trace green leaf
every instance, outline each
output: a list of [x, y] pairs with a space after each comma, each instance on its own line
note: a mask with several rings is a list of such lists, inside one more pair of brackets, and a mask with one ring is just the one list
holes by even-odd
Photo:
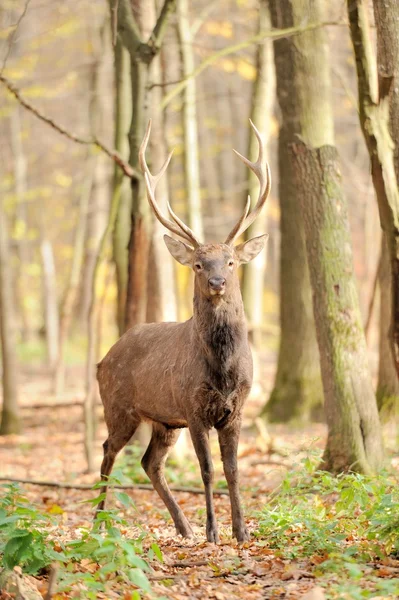
[[128, 508], [135, 505], [133, 501], [127, 493], [123, 492], [116, 492], [115, 495], [116, 497], [121, 503], [125, 508]]
[[162, 564], [163, 562], [163, 557], [162, 552], [158, 544], [154, 543], [152, 545], [151, 543], [151, 548], [155, 555]]
[[151, 590], [150, 582], [148, 580], [145, 574], [139, 569], [130, 569], [128, 573], [129, 578], [132, 583], [138, 587], [146, 592], [150, 592]]

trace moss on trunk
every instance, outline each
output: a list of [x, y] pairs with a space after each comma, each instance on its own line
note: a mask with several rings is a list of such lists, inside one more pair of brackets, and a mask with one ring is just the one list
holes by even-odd
[[304, 143], [296, 143], [292, 149], [297, 186], [301, 202], [305, 226], [306, 240], [313, 294], [313, 303], [321, 364], [327, 422], [329, 431], [322, 467], [335, 472], [350, 470], [365, 473], [375, 472], [381, 467], [383, 454], [379, 418], [368, 365], [366, 345], [361, 320], [353, 271], [351, 243], [346, 202], [342, 192], [338, 156], [335, 148], [328, 145], [313, 149]]

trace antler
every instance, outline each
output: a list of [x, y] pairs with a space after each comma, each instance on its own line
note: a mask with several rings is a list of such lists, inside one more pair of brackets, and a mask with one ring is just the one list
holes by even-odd
[[173, 151], [169, 154], [159, 172], [155, 175], [151, 174], [146, 162], [145, 153], [150, 135], [151, 129], [151, 120], [149, 120], [146, 132], [139, 150], [139, 160], [141, 169], [144, 174], [148, 200], [158, 220], [170, 231], [176, 235], [187, 241], [195, 247], [199, 247], [200, 243], [190, 228], [181, 221], [173, 211], [168, 202], [168, 209], [173, 219], [178, 226], [163, 216], [155, 199], [155, 190], [158, 182], [168, 167]]
[[225, 244], [229, 245], [233, 245], [234, 241], [254, 222], [262, 209], [269, 195], [271, 187], [271, 178], [270, 169], [267, 161], [262, 165], [264, 152], [263, 143], [259, 132], [251, 120], [249, 121], [254, 131], [259, 145], [259, 152], [256, 162], [252, 162], [235, 150], [234, 151], [241, 160], [254, 172], [260, 183], [260, 189], [257, 203], [253, 210], [249, 213], [250, 203], [250, 197], [248, 197], [244, 212], [226, 239]]

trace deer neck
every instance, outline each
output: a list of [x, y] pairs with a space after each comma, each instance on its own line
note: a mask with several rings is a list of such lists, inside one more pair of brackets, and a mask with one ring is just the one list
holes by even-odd
[[227, 376], [234, 368], [243, 345], [247, 343], [247, 329], [241, 293], [238, 284], [236, 288], [216, 302], [212, 299], [203, 296], [199, 291], [195, 289], [193, 318], [194, 336], [202, 348], [206, 361], [212, 372], [217, 373], [225, 380]]

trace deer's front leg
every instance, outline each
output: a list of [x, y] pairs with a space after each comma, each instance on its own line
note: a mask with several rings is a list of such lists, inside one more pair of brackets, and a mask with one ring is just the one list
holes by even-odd
[[206, 505], [207, 515], [206, 530], [207, 540], [210, 542], [218, 543], [219, 539], [217, 525], [214, 508], [212, 489], [214, 477], [214, 472], [211, 454], [209, 444], [209, 432], [200, 425], [193, 424], [189, 424], [189, 428], [193, 443], [200, 465], [202, 477], [205, 489]]
[[237, 452], [241, 423], [237, 418], [233, 422], [218, 430], [219, 442], [224, 471], [228, 486], [231, 504], [232, 524], [233, 535], [238, 542], [242, 542], [250, 538], [245, 523], [240, 499], [237, 462]]

